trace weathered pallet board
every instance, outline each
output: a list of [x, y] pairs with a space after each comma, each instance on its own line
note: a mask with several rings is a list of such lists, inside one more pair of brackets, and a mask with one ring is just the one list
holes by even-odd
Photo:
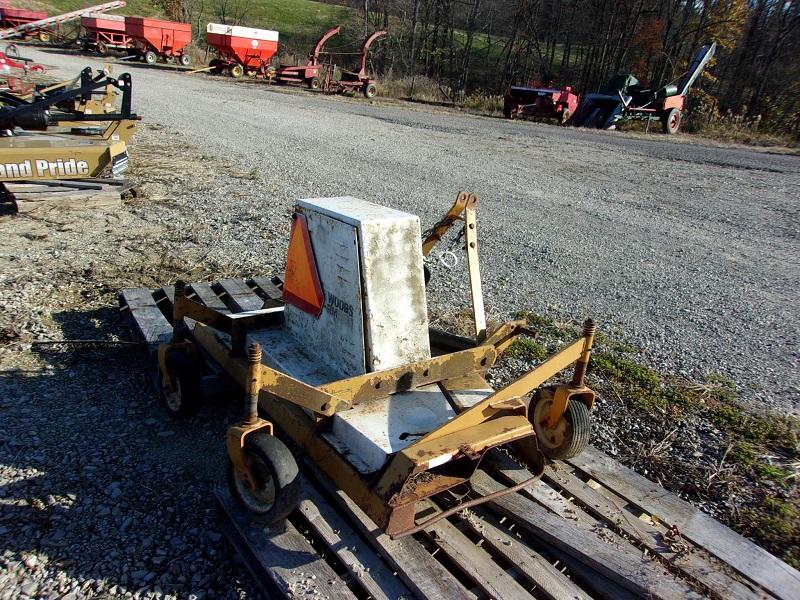
[[127, 182], [111, 180], [66, 181], [7, 181], [2, 184], [8, 192], [7, 197], [13, 200], [17, 213], [43, 212], [56, 209], [71, 208], [94, 208], [116, 206], [121, 204], [121, 194], [131, 188], [133, 184]]
[[[800, 599], [799, 573], [685, 502], [592, 448], [569, 463], [555, 462], [548, 466], [543, 479], [522, 491], [448, 517], [412, 537], [392, 541], [367, 516], [313, 464], [303, 462], [303, 499], [285, 527], [268, 529], [254, 525], [232, 504], [223, 489], [216, 492], [223, 528], [267, 593], [296, 597], [310, 590], [325, 597], [422, 598], [611, 598], [618, 600], [637, 598]], [[265, 278], [189, 284], [186, 292], [197, 301], [220, 310], [238, 312], [280, 300], [280, 286]], [[159, 290], [127, 289], [120, 294], [120, 305], [137, 337], [154, 347], [169, 336], [172, 289], [168, 286]], [[491, 451], [472, 480], [471, 496], [484, 495], [531, 477], [529, 472], [499, 450]], [[452, 505], [453, 498], [445, 493], [419, 505], [418, 520]], [[307, 576], [313, 569], [325, 569], [325, 589], [303, 587], [322, 582]], [[289, 549], [304, 562], [302, 567], [278, 559]], [[467, 406], [472, 400], [466, 396], [453, 399]], [[683, 537], [675, 540], [675, 527]]]

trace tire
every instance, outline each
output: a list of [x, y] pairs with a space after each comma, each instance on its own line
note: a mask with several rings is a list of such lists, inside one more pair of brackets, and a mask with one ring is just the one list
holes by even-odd
[[157, 60], [157, 56], [155, 52], [149, 50], [145, 52], [143, 56], [145, 63], [151, 65], [155, 64]]
[[237, 63], [232, 63], [229, 68], [229, 74], [234, 78], [241, 78], [244, 73], [244, 68], [241, 64]]
[[376, 84], [372, 83], [369, 83], [364, 87], [363, 92], [365, 98], [370, 99], [374, 98], [377, 94], [378, 90]]
[[571, 112], [567, 109], [564, 109], [561, 114], [559, 120], [559, 121], [561, 125], [566, 125], [567, 122], [571, 116]]
[[187, 54], [181, 54], [178, 60], [180, 65], [186, 67], [190, 65], [191, 63], [191, 57]]
[[253, 474], [257, 489], [252, 491], [246, 487], [235, 470], [231, 461], [228, 462], [228, 475], [227, 480], [230, 492], [237, 503], [247, 511], [254, 520], [262, 524], [271, 525], [285, 518], [298, 504], [300, 492], [300, 482], [298, 466], [289, 449], [278, 439], [263, 432], [255, 432], [245, 437], [244, 448], [245, 459]]
[[96, 51], [102, 56], [106, 56], [108, 53], [108, 48], [106, 44], [105, 43], [99, 42], [96, 46]]
[[159, 372], [159, 394], [162, 405], [170, 416], [174, 418], [186, 418], [197, 413], [202, 406], [204, 401], [201, 374], [193, 358], [187, 352], [174, 352], [167, 355], [167, 364], [175, 389], [169, 389], [161, 372]]
[[312, 90], [317, 90], [321, 89], [322, 85], [322, 80], [318, 77], [313, 77], [308, 80], [308, 88]]
[[40, 42], [45, 43], [49, 42], [51, 37], [49, 32], [44, 31], [40, 31], [38, 34], [38, 38]]
[[662, 117], [662, 128], [664, 133], [671, 135], [677, 133], [679, 129], [681, 121], [681, 113], [678, 108], [672, 108], [665, 113]]
[[164, 60], [167, 64], [173, 64], [175, 61], [175, 56], [171, 55], [169, 55], [165, 57]]
[[540, 424], [554, 400], [554, 388], [546, 387], [537, 390], [530, 402], [529, 411], [529, 418], [533, 426], [538, 439], [540, 448], [547, 457], [557, 460], [562, 460], [574, 457], [583, 452], [588, 445], [591, 433], [591, 423], [587, 406], [577, 398], [568, 402], [567, 409], [555, 427], [548, 429]]

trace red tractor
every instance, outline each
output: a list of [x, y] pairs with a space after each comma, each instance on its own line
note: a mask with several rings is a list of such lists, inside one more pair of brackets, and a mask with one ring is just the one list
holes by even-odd
[[557, 119], [561, 124], [565, 123], [578, 107], [578, 96], [573, 93], [571, 86], [566, 86], [561, 89], [555, 89], [548, 87], [538, 87], [536, 82], [531, 82], [529, 86], [510, 86], [504, 98], [504, 114], [506, 118], [526, 117], [531, 116]]

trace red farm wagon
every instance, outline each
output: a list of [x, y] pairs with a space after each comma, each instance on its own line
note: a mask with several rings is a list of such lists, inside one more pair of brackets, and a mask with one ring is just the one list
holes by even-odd
[[106, 55], [110, 49], [124, 50], [133, 48], [133, 41], [126, 31], [125, 17], [112, 15], [81, 17], [81, 25], [87, 32], [83, 46], [85, 50], [96, 51], [102, 55]]
[[253, 75], [259, 74], [265, 77], [270, 77], [274, 74], [274, 70], [270, 65], [270, 59], [277, 52], [279, 33], [275, 31], [212, 23], [208, 23], [207, 28], [207, 43], [218, 51], [218, 58], [211, 61], [209, 65], [216, 72], [220, 73], [227, 70], [231, 76], [237, 78], [246, 73]]
[[134, 46], [140, 57], [148, 64], [154, 64], [160, 55], [169, 64], [176, 59], [184, 66], [188, 66], [192, 59], [185, 52], [185, 48], [191, 41], [191, 25], [177, 22], [133, 17], [125, 17], [125, 32], [133, 41]]

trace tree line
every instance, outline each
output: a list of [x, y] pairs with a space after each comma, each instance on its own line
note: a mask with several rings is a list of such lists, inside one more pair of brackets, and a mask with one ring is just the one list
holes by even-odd
[[784, 131], [797, 131], [800, 97], [800, 3], [793, 0], [525, 0], [343, 0], [364, 15], [364, 28], [387, 28], [392, 38], [383, 45], [378, 59], [381, 69], [397, 75], [424, 75], [451, 89], [454, 96], [476, 93], [500, 94], [511, 84], [571, 85], [580, 94], [597, 92], [615, 73], [632, 73], [644, 85], [655, 88], [678, 81], [697, 52], [708, 41], [717, 42], [716, 58], [693, 88], [692, 101], [711, 116], [728, 114], [760, 122], [762, 126]]

